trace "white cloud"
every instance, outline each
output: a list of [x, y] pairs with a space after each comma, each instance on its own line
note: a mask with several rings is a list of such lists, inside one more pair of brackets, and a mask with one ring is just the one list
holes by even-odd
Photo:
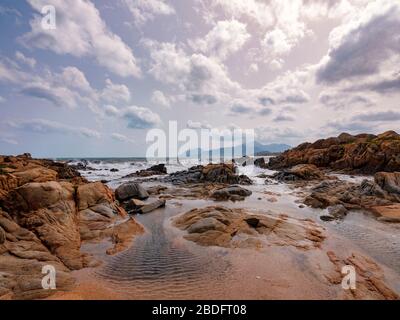
[[101, 90], [97, 90], [92, 87], [88, 81], [84, 73], [76, 67], [64, 67], [60, 73], [52, 72], [48, 70], [42, 75], [37, 72], [33, 73], [24, 72], [17, 68], [11, 60], [6, 64], [0, 61], [0, 81], [13, 84], [19, 88], [21, 94], [32, 97], [48, 101], [56, 106], [74, 108], [81, 106], [86, 106], [92, 111], [97, 114], [101, 114], [101, 109], [99, 105], [105, 103], [129, 102], [131, 97], [130, 91], [125, 85], [119, 84], [115, 84], [107, 78], [105, 87]]
[[247, 1], [239, 0], [212, 0], [209, 5], [207, 4], [208, 7], [218, 8], [222, 8], [226, 14], [238, 19], [243, 18], [247, 18], [256, 23], [263, 28], [267, 28], [273, 25], [275, 18], [268, 4], [257, 0], [245, 0]]
[[134, 140], [130, 139], [124, 135], [122, 134], [116, 133], [112, 133], [111, 138], [117, 141], [122, 142], [127, 142], [134, 143]]
[[124, 108], [119, 109], [113, 106], [105, 106], [105, 113], [109, 116], [117, 117], [123, 119], [127, 121], [127, 127], [133, 129], [147, 129], [155, 127], [161, 125], [162, 123], [161, 119], [158, 114], [155, 113], [149, 109], [144, 107], [135, 106], [131, 106]]
[[155, 104], [163, 107], [168, 108], [171, 106], [171, 101], [172, 103], [174, 99], [171, 97], [167, 97], [162, 91], [156, 90], [152, 92], [151, 102]]
[[128, 8], [134, 20], [133, 21], [134, 24], [139, 27], [144, 25], [147, 22], [153, 20], [156, 16], [161, 15], [167, 16], [175, 14], [174, 8], [163, 0], [122, 0]]
[[1, 141], [8, 144], [13, 145], [17, 145], [19, 144], [17, 140], [12, 138], [6, 137], [1, 137], [0, 140]]
[[211, 56], [217, 57], [223, 60], [233, 53], [234, 53], [241, 49], [242, 47], [250, 37], [250, 34], [247, 32], [245, 24], [233, 19], [232, 20], [218, 21], [212, 30], [203, 38], [199, 38], [189, 42], [192, 48]]
[[229, 92], [234, 93], [241, 89], [239, 84], [231, 80], [228, 75], [226, 67], [219, 61], [201, 54], [188, 54], [181, 48], [173, 43], [160, 43], [153, 41], [146, 41], [145, 44], [149, 49], [151, 58], [151, 64], [149, 72], [156, 79], [166, 84], [172, 85], [181, 90], [188, 100], [200, 104], [213, 104], [218, 101], [222, 101], [229, 96]]
[[57, 27], [56, 32], [53, 30], [45, 30], [41, 25], [42, 16], [38, 14], [30, 21], [31, 31], [22, 36], [20, 39], [22, 43], [29, 47], [35, 47], [43, 49], [51, 50], [58, 54], [69, 54], [78, 57], [82, 57], [86, 56], [93, 57], [97, 60], [98, 64], [106, 68], [110, 71], [123, 77], [134, 76], [140, 76], [140, 69], [131, 49], [122, 40], [119, 36], [111, 32], [101, 18], [99, 12], [94, 5], [90, 1], [78, 0], [27, 0], [33, 9], [40, 13], [42, 9], [46, 5], [52, 5], [56, 8], [57, 18]]
[[36, 60], [33, 58], [26, 57], [24, 54], [19, 51], [17, 51], [15, 55], [16, 59], [24, 64], [30, 66], [28, 67], [34, 68], [36, 64]]
[[24, 131], [43, 134], [67, 134], [78, 135], [83, 136], [89, 138], [100, 138], [101, 134], [95, 130], [83, 127], [75, 127], [58, 122], [48, 120], [44, 119], [30, 119], [32, 120], [14, 121], [10, 121], [9, 125], [14, 128], [20, 129]]
[[394, 55], [400, 55], [400, 45], [398, 33], [392, 31], [400, 29], [400, 3], [396, 1], [383, 0], [369, 3], [364, 10], [359, 10], [357, 15], [346, 23], [334, 29], [330, 35], [330, 49], [328, 54], [321, 62], [320, 68], [317, 73], [317, 80], [321, 83], [336, 83], [345, 80], [349, 80], [357, 78], [371, 76], [379, 74], [384, 63]]
[[0, 104], [5, 102], [6, 100], [4, 97], [0, 96]]
[[124, 102], [129, 102], [131, 98], [131, 94], [128, 87], [124, 85], [120, 84], [114, 84], [110, 79], [106, 79], [106, 86], [102, 91], [101, 96], [104, 101], [111, 103], [116, 103], [121, 101]]
[[161, 124], [161, 120], [158, 114], [154, 113], [150, 109], [142, 107], [135, 106], [131, 106], [122, 110], [122, 117], [128, 121], [128, 128], [135, 129], [146, 129], [150, 128], [155, 127]]

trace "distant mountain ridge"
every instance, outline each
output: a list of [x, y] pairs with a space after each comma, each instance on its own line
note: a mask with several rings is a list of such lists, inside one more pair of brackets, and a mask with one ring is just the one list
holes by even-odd
[[[256, 141], [254, 144], [254, 153], [250, 155], [265, 155], [281, 153], [292, 148], [290, 145], [284, 144], [267, 144], [265, 145], [261, 143]], [[197, 149], [197, 154], [203, 156], [208, 156], [211, 152], [216, 155], [217, 152], [217, 148], [209, 151], [204, 151], [200, 148]], [[232, 154], [232, 146], [227, 148], [220, 148], [219, 151], [221, 155], [228, 154]], [[241, 147], [241, 155], [249, 155], [246, 151], [246, 146], [244, 143]], [[187, 156], [192, 155], [196, 153], [194, 148], [194, 150], [189, 150], [183, 155]], [[236, 147], [236, 150], [240, 150], [240, 147]]]

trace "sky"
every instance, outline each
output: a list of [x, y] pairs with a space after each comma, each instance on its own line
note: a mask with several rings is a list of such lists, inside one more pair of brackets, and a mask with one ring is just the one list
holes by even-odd
[[[398, 130], [400, 122], [400, 1], [396, 0], [245, 0], [20, 0], [2, 0], [0, 4], [0, 154], [17, 154], [28, 152], [37, 157], [119, 157], [142, 156], [147, 152], [146, 135], [150, 129], [158, 128], [168, 132], [169, 121], [178, 121], [178, 128], [254, 129], [258, 141], [264, 143], [284, 143], [294, 146], [302, 142], [337, 135], [341, 133], [379, 133], [389, 130]], [[44, 28], [42, 21], [48, 16], [42, 10], [47, 4], [55, 7], [55, 29]]]

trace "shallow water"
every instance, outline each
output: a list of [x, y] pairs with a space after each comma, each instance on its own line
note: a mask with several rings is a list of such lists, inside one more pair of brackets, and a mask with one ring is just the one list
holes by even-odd
[[[165, 209], [159, 209], [151, 213], [134, 217], [146, 227], [146, 233], [136, 237], [130, 248], [114, 257], [108, 257], [103, 267], [95, 270], [94, 277], [106, 283], [108, 287], [121, 295], [126, 299], [278, 299], [283, 298], [300, 299], [336, 298], [338, 293], [337, 288], [330, 287], [318, 273], [319, 263], [326, 259], [326, 254], [320, 250], [312, 250], [305, 252], [289, 247], [264, 248], [260, 250], [250, 249], [230, 249], [214, 247], [202, 247], [183, 239], [183, 232], [171, 226], [171, 218], [190, 209], [211, 205], [222, 204], [229, 207], [249, 208], [275, 214], [284, 213], [297, 218], [311, 218], [325, 227], [329, 235], [326, 241], [336, 249], [345, 251], [358, 250], [374, 258], [376, 261], [394, 271], [394, 284], [399, 290], [400, 270], [400, 225], [378, 222], [374, 217], [360, 212], [352, 212], [343, 221], [326, 223], [318, 219], [324, 210], [306, 208], [299, 208], [298, 198], [293, 190], [286, 184], [264, 185], [264, 178], [256, 178], [261, 173], [269, 174], [273, 172], [251, 166], [239, 168], [241, 173], [249, 175], [256, 183], [249, 187], [254, 193], [244, 201], [218, 203], [202, 200], [170, 200]], [[123, 180], [115, 180], [109, 184], [115, 188]], [[272, 197], [276, 198], [276, 202], [267, 201]], [[276, 195], [265, 194], [266, 190]]]

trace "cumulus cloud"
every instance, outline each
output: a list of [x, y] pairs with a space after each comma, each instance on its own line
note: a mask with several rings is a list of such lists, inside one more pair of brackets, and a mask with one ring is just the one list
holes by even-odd
[[246, 18], [250, 19], [262, 27], [265, 28], [272, 26], [275, 21], [275, 18], [267, 3], [262, 2], [257, 0], [248, 0], [244, 1], [240, 0], [211, 0], [207, 5], [207, 6], [215, 9], [222, 8], [227, 15], [238, 19], [242, 18]]
[[163, 107], [168, 108], [171, 106], [171, 102], [173, 102], [173, 98], [171, 97], [167, 97], [162, 91], [156, 90], [154, 91], [153, 92], [151, 98], [151, 102], [155, 104]]
[[36, 60], [33, 58], [26, 57], [24, 54], [19, 51], [17, 51], [15, 55], [16, 59], [22, 63], [32, 68], [34, 68], [36, 64]]
[[123, 119], [127, 121], [127, 127], [133, 129], [147, 129], [155, 127], [161, 125], [162, 122], [158, 114], [155, 113], [149, 109], [144, 107], [132, 106], [127, 107], [119, 109], [113, 106], [109, 105], [105, 107], [105, 111], [106, 115], [116, 117]]
[[175, 14], [175, 9], [169, 4], [164, 0], [122, 0], [128, 8], [133, 18], [133, 23], [138, 27], [143, 26], [147, 22], [153, 20], [157, 16], [162, 15], [166, 16]]
[[125, 102], [129, 102], [131, 98], [131, 94], [129, 89], [127, 86], [120, 84], [115, 84], [109, 79], [107, 79], [105, 88], [102, 91], [101, 96], [103, 100], [110, 103]]
[[9, 125], [14, 128], [20, 129], [24, 131], [43, 134], [67, 134], [78, 135], [83, 136], [89, 138], [100, 138], [101, 134], [95, 130], [83, 127], [76, 127], [57, 122], [44, 119], [30, 119], [32, 120], [14, 121], [9, 122]]
[[18, 89], [20, 94], [48, 101], [56, 106], [74, 108], [81, 106], [86, 106], [92, 111], [97, 114], [102, 113], [99, 104], [107, 103], [128, 102], [131, 97], [129, 89], [125, 85], [119, 84], [115, 84], [109, 79], [106, 80], [106, 84], [104, 88], [100, 90], [96, 90], [91, 86], [84, 73], [79, 69], [75, 67], [65, 67], [58, 73], [47, 70], [44, 74], [25, 72], [16, 67], [13, 61], [4, 62], [0, 61], [0, 81], [13, 84]]
[[124, 109], [122, 115], [122, 117], [128, 121], [128, 128], [135, 129], [146, 129], [151, 128], [157, 126], [161, 124], [161, 120], [158, 114], [154, 113], [150, 109], [142, 107], [132, 106]]
[[303, 104], [309, 102], [311, 99], [308, 93], [304, 91], [307, 87], [307, 82], [309, 82], [312, 76], [308, 70], [298, 70], [291, 72], [287, 72], [268, 83], [263, 87], [255, 91], [259, 102], [264, 106], [292, 104]]
[[177, 88], [182, 91], [189, 101], [200, 104], [212, 104], [229, 95], [229, 92], [236, 92], [241, 89], [240, 85], [230, 79], [227, 73], [226, 67], [217, 60], [198, 53], [192, 54], [188, 54], [181, 47], [174, 43], [161, 43], [154, 41], [147, 40], [144, 43], [150, 52], [151, 62], [149, 72], [155, 79], [166, 84], [173, 85]]
[[250, 37], [250, 35], [246, 29], [246, 25], [236, 20], [230, 20], [218, 21], [211, 31], [203, 38], [199, 38], [193, 41], [190, 41], [192, 48], [208, 55], [216, 57], [223, 60], [243, 47], [243, 46]]
[[364, 10], [360, 10], [358, 16], [352, 19], [347, 23], [338, 27], [331, 32], [330, 39], [330, 47], [328, 55], [321, 62], [320, 68], [317, 73], [317, 81], [320, 83], [334, 83], [359, 77], [365, 77], [379, 73], [384, 62], [392, 56], [400, 54], [400, 45], [398, 33], [392, 30], [400, 30], [400, 3], [396, 1], [385, 0], [370, 2]]
[[30, 22], [31, 30], [20, 38], [21, 42], [28, 47], [34, 47], [44, 49], [51, 50], [58, 54], [69, 54], [78, 57], [82, 57], [86, 56], [95, 58], [98, 64], [106, 68], [110, 71], [123, 77], [134, 76], [140, 76], [140, 68], [136, 59], [130, 47], [124, 43], [120, 37], [109, 30], [100, 16], [99, 12], [92, 2], [81, 0], [67, 0], [63, 1], [55, 0], [27, 0], [31, 7], [39, 13], [45, 5], [52, 5], [56, 8], [57, 18], [57, 30], [45, 30], [41, 25], [42, 16], [38, 13]]

